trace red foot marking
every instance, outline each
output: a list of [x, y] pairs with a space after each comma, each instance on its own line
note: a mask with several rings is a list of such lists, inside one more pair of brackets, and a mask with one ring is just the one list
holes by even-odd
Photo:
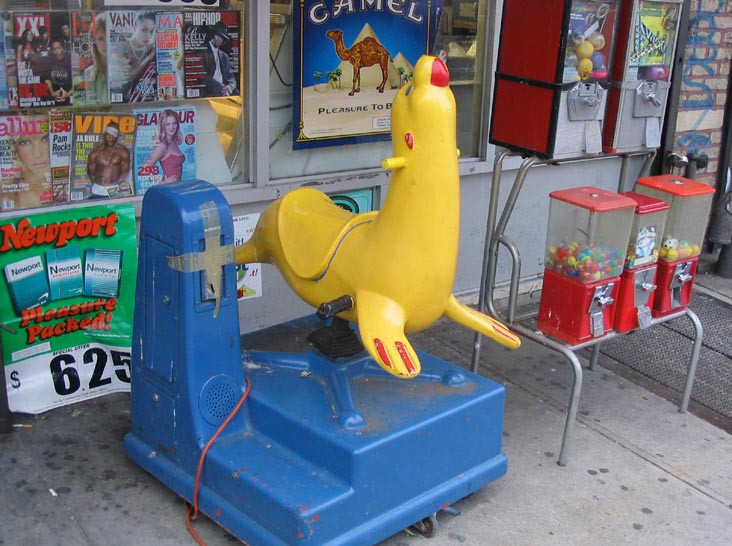
[[396, 342], [395, 344], [398, 351], [407, 369], [410, 374], [415, 372], [415, 367], [410, 358], [406, 349], [405, 345], [401, 342]]
[[383, 362], [390, 368], [393, 368], [389, 358], [385, 347], [383, 342], [378, 338], [374, 338], [374, 342], [376, 346], [377, 351]]
[[497, 322], [493, 324], [494, 330], [501, 333], [505, 336], [511, 339], [518, 339], [516, 335], [511, 331], [503, 325]]

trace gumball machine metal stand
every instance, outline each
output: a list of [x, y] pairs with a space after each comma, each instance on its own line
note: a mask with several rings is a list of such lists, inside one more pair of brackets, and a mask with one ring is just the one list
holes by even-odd
[[663, 201], [633, 192], [624, 192], [623, 195], [632, 199], [637, 203], [625, 261], [625, 267], [621, 276], [614, 326], [616, 331], [622, 333], [638, 328], [648, 328], [652, 319], [651, 308], [656, 288], [656, 276], [659, 248], [669, 206]]
[[658, 291], [654, 299], [652, 316], [661, 317], [683, 309], [689, 304], [705, 230], [715, 190], [710, 186], [694, 180], [669, 174], [665, 175], [645, 177], [638, 179], [636, 188], [638, 193], [662, 200], [670, 205], [664, 236], [659, 251], [659, 259], [657, 279]]
[[[515, 332], [562, 355], [573, 372], [573, 378], [569, 392], [563, 436], [557, 462], [561, 466], [567, 464], [570, 452], [583, 381], [583, 364], [576, 353], [592, 347], [588, 368], [592, 370], [598, 365], [601, 344], [623, 334], [615, 330], [610, 331], [599, 337], [588, 337], [586, 341], [566, 343], [537, 327], [537, 314], [519, 314], [517, 308], [521, 262], [519, 248], [506, 231], [528, 173], [532, 167], [555, 162], [554, 160], [540, 160], [536, 156], [526, 157], [516, 175], [503, 207], [499, 210], [503, 174], [502, 165], [506, 158], [518, 152], [504, 150], [497, 154], [494, 167], [487, 221], [479, 300], [479, 311], [486, 311], [496, 319], [505, 320]], [[652, 316], [650, 327], [687, 316], [693, 329], [693, 341], [683, 394], [679, 403], [679, 410], [683, 413], [687, 411], [702, 345], [703, 328], [698, 316], [687, 306], [663, 316]], [[511, 279], [505, 312], [499, 308], [496, 277], [498, 254], [501, 245], [508, 250], [511, 258]], [[542, 296], [551, 289], [558, 293], [562, 285], [553, 281], [553, 271], [548, 271], [551, 261], [551, 246], [557, 245], [550, 241], [547, 245], [547, 265]], [[480, 336], [476, 334], [471, 359], [471, 370], [477, 370], [480, 362], [481, 343]], [[552, 308], [544, 302], [544, 316], [549, 319], [549, 312], [562, 311], [562, 299], [555, 293], [556, 306]], [[567, 286], [572, 281], [578, 282], [576, 276], [566, 275], [557, 275]], [[626, 179], [623, 168], [619, 176], [618, 191], [623, 191]], [[635, 202], [633, 200], [626, 225], [630, 228]], [[576, 304], [573, 308], [577, 314], [587, 310]], [[622, 256], [628, 243], [627, 238], [622, 244]], [[617, 265], [619, 271], [624, 264], [621, 257]], [[585, 229], [584, 238], [591, 230]], [[567, 230], [566, 237], [573, 233]], [[558, 241], [562, 242], [560, 233]]]
[[625, 257], [635, 204], [630, 198], [592, 186], [551, 192], [551, 197], [545, 260], [545, 271], [537, 324], [540, 331], [573, 345], [604, 336], [613, 326], [615, 300]]

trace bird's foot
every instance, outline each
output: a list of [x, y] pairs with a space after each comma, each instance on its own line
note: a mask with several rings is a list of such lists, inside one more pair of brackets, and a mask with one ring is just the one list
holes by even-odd
[[379, 358], [375, 360], [391, 374], [406, 378], [413, 377], [419, 374], [421, 367], [419, 360], [411, 345], [406, 339], [400, 340], [383, 340], [380, 338], [373, 338], [373, 345]]
[[448, 300], [444, 315], [448, 318], [473, 330], [480, 333], [485, 336], [510, 349], [516, 349], [521, 345], [521, 341], [519, 337], [500, 322], [461, 303], [451, 294]]
[[356, 294], [356, 309], [362, 344], [373, 359], [384, 369], [391, 374], [403, 378], [409, 378], [417, 376], [421, 370], [419, 358], [404, 334], [405, 316], [403, 308], [396, 302], [384, 296], [371, 292], [363, 291]]

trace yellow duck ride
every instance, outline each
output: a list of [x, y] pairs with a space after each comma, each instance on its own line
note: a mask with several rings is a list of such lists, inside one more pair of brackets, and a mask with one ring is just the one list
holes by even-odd
[[456, 109], [454, 97], [449, 87], [449, 72], [441, 59], [423, 55], [416, 64], [412, 81], [398, 92], [391, 109], [391, 132], [394, 156], [382, 161], [382, 167], [393, 172], [388, 192], [381, 210], [360, 214], [351, 213], [334, 204], [323, 192], [310, 188], [298, 189], [273, 202], [262, 214], [251, 239], [234, 250], [237, 264], [261, 262], [274, 264], [297, 295], [314, 307], [338, 300], [350, 303], [336, 316], [358, 324], [361, 341], [371, 357], [388, 372], [399, 377], [414, 377], [420, 373], [420, 360], [405, 334], [427, 328], [443, 316], [478, 332], [509, 348], [518, 348], [521, 340], [501, 323], [459, 302], [451, 292], [457, 267], [460, 211], [458, 151], [456, 143]]

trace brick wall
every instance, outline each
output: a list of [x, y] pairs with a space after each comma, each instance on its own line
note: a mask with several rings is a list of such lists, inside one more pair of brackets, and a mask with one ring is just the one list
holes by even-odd
[[719, 162], [723, 130], [725, 104], [728, 99], [728, 89], [732, 48], [732, 2], [724, 0], [691, 0], [689, 28], [682, 72], [682, 82], [679, 100], [679, 107], [673, 151], [685, 155], [690, 153], [705, 154], [710, 158], [707, 168], [698, 170], [696, 179], [712, 185], [716, 185], [720, 167]]

